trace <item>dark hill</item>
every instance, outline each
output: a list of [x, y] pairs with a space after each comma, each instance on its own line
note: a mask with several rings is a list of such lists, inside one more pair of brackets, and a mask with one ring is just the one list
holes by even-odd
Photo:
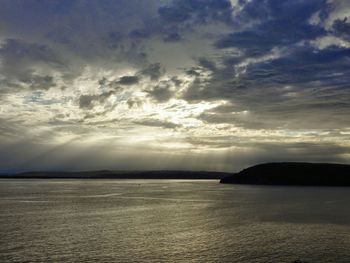
[[219, 172], [195, 171], [116, 171], [103, 170], [99, 171], [90, 171], [68, 172], [28, 172], [16, 174], [0, 175], [0, 178], [5, 178], [10, 179], [14, 178], [31, 179], [219, 179], [224, 177], [230, 175], [229, 173]]
[[238, 173], [222, 178], [220, 182], [222, 183], [243, 184], [274, 185], [302, 185], [309, 186], [313, 185], [318, 186], [350, 186], [350, 165], [338, 164], [316, 163], [292, 163], [269, 163], [257, 165], [243, 170]]

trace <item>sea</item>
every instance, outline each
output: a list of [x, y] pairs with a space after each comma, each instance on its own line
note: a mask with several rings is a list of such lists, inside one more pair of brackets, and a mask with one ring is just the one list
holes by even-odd
[[187, 262], [223, 262], [252, 263], [315, 262], [350, 263], [350, 188], [340, 187], [257, 186], [251, 185], [231, 185], [221, 184], [216, 180], [83, 180], [0, 179], [0, 262]]

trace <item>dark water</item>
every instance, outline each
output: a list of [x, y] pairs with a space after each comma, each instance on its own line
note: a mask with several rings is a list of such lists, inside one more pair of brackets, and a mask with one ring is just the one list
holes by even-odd
[[288, 187], [246, 186], [223, 185], [215, 181], [119, 180], [0, 180], [0, 262], [241, 262], [292, 262], [298, 259], [308, 262], [350, 262], [350, 188]]

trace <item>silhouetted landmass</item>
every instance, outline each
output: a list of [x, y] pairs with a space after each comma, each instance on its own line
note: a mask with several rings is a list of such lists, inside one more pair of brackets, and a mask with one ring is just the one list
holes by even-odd
[[238, 173], [225, 177], [220, 180], [221, 183], [244, 184], [273, 185], [302, 185], [309, 186], [313, 185], [318, 186], [350, 186], [350, 165], [338, 164], [316, 163], [267, 163], [254, 166], [243, 170]]
[[0, 175], [0, 178], [4, 178], [11, 179], [9, 178], [34, 179], [220, 179], [230, 174], [229, 173], [219, 172], [195, 171], [112, 171], [104, 170], [102, 171], [91, 171], [69, 172], [29, 172], [14, 174]]

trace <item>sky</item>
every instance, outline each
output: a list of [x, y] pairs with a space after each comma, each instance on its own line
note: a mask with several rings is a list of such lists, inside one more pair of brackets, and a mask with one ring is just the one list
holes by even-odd
[[236, 171], [251, 165], [264, 162], [297, 161], [350, 163], [350, 2], [345, 0], [100, 0], [0, 0], [0, 173], [33, 170], [78, 170], [105, 169], [128, 170], [158, 170], [163, 169]]

